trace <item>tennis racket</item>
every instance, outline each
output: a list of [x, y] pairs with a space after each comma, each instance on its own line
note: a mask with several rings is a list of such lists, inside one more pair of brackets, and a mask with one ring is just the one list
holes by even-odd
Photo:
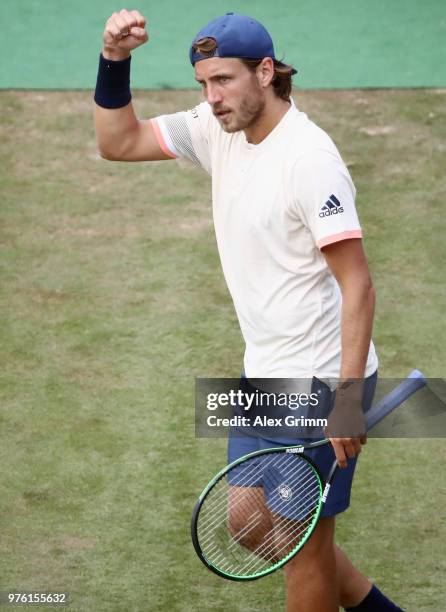
[[[269, 574], [283, 566], [305, 545], [315, 528], [338, 468], [337, 461], [333, 463], [325, 483], [315, 464], [304, 454], [306, 450], [329, 444], [330, 440], [326, 439], [308, 444], [262, 450], [245, 455], [228, 465], [213, 478], [202, 492], [195, 506], [192, 517], [191, 532], [194, 547], [203, 564], [218, 575], [227, 579], [243, 581], [253, 580]], [[419, 389], [426, 385], [426, 380], [421, 372], [414, 370], [408, 377], [365, 414], [367, 432]]]

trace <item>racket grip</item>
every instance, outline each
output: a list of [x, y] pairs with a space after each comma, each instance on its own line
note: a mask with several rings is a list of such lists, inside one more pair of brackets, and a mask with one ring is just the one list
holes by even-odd
[[417, 391], [426, 385], [426, 377], [418, 370], [413, 370], [406, 379], [402, 382], [371, 409], [368, 414], [366, 412], [366, 428], [368, 432], [371, 429], [391, 412], [395, 409]]

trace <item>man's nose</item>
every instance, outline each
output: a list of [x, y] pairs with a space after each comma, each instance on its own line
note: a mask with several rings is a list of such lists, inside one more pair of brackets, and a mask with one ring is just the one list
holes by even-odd
[[208, 103], [212, 105], [217, 104], [222, 102], [222, 97], [220, 89], [218, 87], [209, 85], [207, 89], [207, 99]]

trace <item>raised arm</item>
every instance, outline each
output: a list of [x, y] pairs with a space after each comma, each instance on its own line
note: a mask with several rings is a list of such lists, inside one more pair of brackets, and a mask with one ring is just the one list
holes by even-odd
[[146, 20], [137, 10], [129, 11], [124, 9], [117, 13], [113, 13], [106, 23], [103, 35], [103, 46], [100, 61], [95, 97], [95, 123], [97, 144], [101, 156], [106, 159], [117, 161], [151, 161], [172, 159], [160, 147], [151, 124], [150, 120], [138, 120], [134, 113], [130, 91], [130, 52], [148, 41], [148, 34], [146, 28]]

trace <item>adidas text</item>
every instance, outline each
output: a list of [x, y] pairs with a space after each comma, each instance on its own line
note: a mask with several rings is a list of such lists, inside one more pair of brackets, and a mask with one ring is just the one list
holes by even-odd
[[319, 213], [319, 217], [322, 218], [337, 214], [343, 213], [344, 211], [343, 206], [342, 208], [341, 203], [333, 193], [321, 208]]
[[323, 218], [324, 217], [331, 216], [331, 215], [343, 213], [344, 211], [343, 207], [338, 207], [340, 208], [337, 208], [329, 210], [321, 210], [320, 214], [319, 212], [319, 217]]

